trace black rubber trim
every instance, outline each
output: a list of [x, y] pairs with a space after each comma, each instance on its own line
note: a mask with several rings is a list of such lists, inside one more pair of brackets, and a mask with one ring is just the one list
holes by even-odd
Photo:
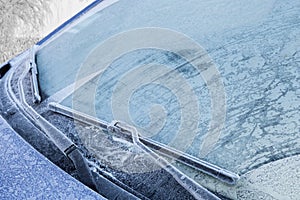
[[8, 62], [5, 63], [0, 66], [0, 79], [8, 72], [11, 67], [10, 63]]
[[72, 161], [76, 169], [81, 182], [83, 183], [92, 189], [96, 191], [97, 191], [92, 175], [85, 158], [83, 156], [79, 149], [72, 145], [73, 148], [67, 149], [69, 150], [67, 154], [67, 155]]
[[41, 45], [47, 41], [51, 38], [56, 34], [62, 30], [68, 25], [72, 23], [83, 15], [103, 1], [104, 0], [96, 0], [89, 5], [74, 16], [65, 22], [44, 38], [37, 43], [37, 45]]
[[132, 194], [123, 189], [106, 178], [98, 174], [94, 173], [92, 173], [86, 161], [86, 160], [80, 150], [74, 145], [75, 146], [72, 146], [68, 149], [66, 151], [67, 156], [71, 159], [74, 165], [77, 170], [80, 181], [103, 196], [109, 199], [123, 199], [134, 200], [139, 199]]

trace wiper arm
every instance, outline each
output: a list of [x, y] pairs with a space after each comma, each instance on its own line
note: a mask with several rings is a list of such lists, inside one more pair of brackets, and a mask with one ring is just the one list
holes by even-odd
[[181, 185], [188, 191], [197, 199], [220, 199], [200, 185], [198, 184], [192, 179], [180, 171], [172, 165], [166, 160], [158, 155], [143, 143], [140, 140], [139, 134], [135, 128], [135, 127], [130, 126], [123, 122], [117, 121], [113, 121], [108, 127], [108, 131], [124, 134], [130, 134], [132, 138], [133, 143], [155, 160], [160, 166], [161, 167], [174, 177], [177, 182]]
[[[191, 156], [187, 154], [174, 149], [170, 147], [157, 142], [150, 139], [138, 136], [140, 141], [145, 145], [150, 148], [155, 150], [159, 153], [170, 158], [174, 159], [179, 162], [189, 166], [228, 184], [232, 185], [236, 184], [239, 179], [239, 175], [217, 166], [197, 158]], [[105, 129], [109, 129], [111, 127], [110, 123], [100, 120], [94, 117], [88, 115], [67, 107], [61, 105], [57, 103], [49, 103], [49, 107], [52, 111], [75, 119], [79, 121]], [[132, 137], [131, 133], [127, 133], [127, 136]]]

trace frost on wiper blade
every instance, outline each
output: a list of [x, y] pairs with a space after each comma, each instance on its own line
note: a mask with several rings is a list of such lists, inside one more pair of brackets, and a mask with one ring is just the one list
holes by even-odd
[[[152, 162], [156, 163], [162, 170], [170, 176], [177, 181], [177, 184], [181, 185], [184, 189], [197, 199], [219, 199], [219, 198], [202, 186], [194, 181], [194, 180], [183, 173], [171, 164], [164, 158], [152, 150], [146, 145], [142, 141], [135, 128], [127, 125], [127, 124], [118, 121], [114, 121], [111, 123], [99, 120], [93, 117], [86, 115], [67, 107], [61, 105], [56, 103], [50, 103], [49, 107], [52, 111], [75, 119], [86, 124], [97, 126], [101, 128], [106, 129], [108, 133], [117, 134], [115, 135], [125, 136], [126, 138], [130, 137], [133, 142], [133, 146], [135, 146], [152, 159]], [[157, 174], [161, 178], [162, 174], [159, 175]]]
[[189, 155], [183, 152], [177, 150], [173, 148], [157, 142], [147, 138], [140, 138], [141, 141], [146, 145], [157, 151], [158, 153], [168, 157], [174, 159], [179, 162], [200, 171], [213, 177], [225, 183], [232, 185], [236, 184], [239, 179], [239, 175], [227, 170], [200, 159]]
[[[231, 185], [236, 184], [239, 179], [239, 175], [217, 166], [197, 158], [191, 156], [185, 153], [176, 150], [168, 146], [164, 145], [160, 143], [144, 137], [138, 136], [139, 141], [140, 141], [145, 145], [150, 148], [157, 151], [159, 153], [170, 158], [174, 159], [179, 162], [189, 166], [193, 168], [211, 176], [223, 182]], [[110, 123], [100, 120], [96, 118], [74, 110], [68, 107], [66, 107], [56, 103], [50, 103], [49, 108], [54, 112], [59, 113], [85, 123], [99, 127], [104, 129], [108, 129], [112, 127]], [[128, 133], [131, 138], [133, 140], [132, 133]], [[120, 129], [121, 131], [121, 126]], [[127, 131], [122, 131], [125, 132]]]

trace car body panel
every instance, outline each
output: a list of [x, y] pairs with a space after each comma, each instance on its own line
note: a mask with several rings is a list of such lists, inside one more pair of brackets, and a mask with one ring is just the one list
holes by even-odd
[[0, 149], [1, 147], [0, 156], [1, 157], [0, 168], [1, 173], [0, 180], [0, 199], [96, 199], [105, 199], [75, 179], [55, 165], [36, 150], [18, 135], [0, 115]]

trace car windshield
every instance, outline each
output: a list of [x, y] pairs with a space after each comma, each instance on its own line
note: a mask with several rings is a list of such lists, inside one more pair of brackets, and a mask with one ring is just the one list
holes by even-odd
[[299, 154], [300, 146], [299, 128], [300, 118], [299, 84], [300, 32], [300, 1], [290, 1], [254, 0], [241, 2], [228, 0], [200, 1], [196, 0], [184, 1], [175, 0], [155, 1], [151, 0], [137, 1], [114, 1], [104, 9], [95, 8], [93, 14], [84, 17], [48, 41], [38, 50], [36, 59], [39, 73], [39, 81], [43, 100], [47, 98], [73, 109], [105, 121], [120, 120], [137, 128], [140, 135], [239, 174], [244, 174], [263, 165], [280, 159]]

